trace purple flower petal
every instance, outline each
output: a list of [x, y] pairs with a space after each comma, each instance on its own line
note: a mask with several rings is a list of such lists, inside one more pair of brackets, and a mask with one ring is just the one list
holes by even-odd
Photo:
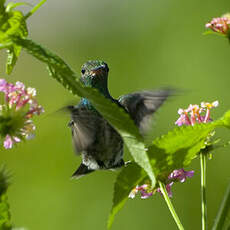
[[5, 94], [6, 91], [7, 83], [5, 79], [0, 79], [0, 92], [4, 92]]
[[153, 195], [153, 192], [147, 192], [143, 190], [139, 191], [141, 192], [141, 197], [142, 199], [146, 199]]
[[190, 178], [194, 176], [194, 170], [190, 170], [192, 171], [185, 171], [185, 173], [186, 177], [190, 177]]
[[150, 191], [150, 186], [146, 184], [144, 184], [140, 186], [137, 185], [134, 189], [133, 188], [128, 197], [133, 199], [137, 194], [139, 192], [140, 192], [142, 200], [143, 199], [144, 199], [148, 198], [153, 195], [153, 191], [151, 189]]
[[173, 184], [173, 182], [170, 183], [166, 185], [166, 190], [168, 194], [169, 197], [172, 197], [172, 193], [171, 188]]
[[12, 148], [13, 144], [13, 141], [10, 135], [6, 135], [4, 142], [4, 147], [5, 149], [9, 149]]
[[172, 181], [176, 181], [179, 180], [182, 184], [186, 179], [188, 177], [192, 177], [194, 175], [194, 171], [193, 170], [191, 171], [186, 171], [182, 168], [183, 169], [174, 170], [168, 177], [168, 179]]
[[[169, 197], [172, 197], [172, 193], [171, 188], [174, 182], [170, 182], [169, 184], [166, 184], [166, 190], [168, 194]], [[160, 188], [156, 188], [158, 189], [156, 191], [160, 193], [162, 195], [163, 195]]]

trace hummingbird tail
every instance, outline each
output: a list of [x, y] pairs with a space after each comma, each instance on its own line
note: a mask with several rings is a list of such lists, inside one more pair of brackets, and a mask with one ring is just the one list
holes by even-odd
[[71, 178], [73, 179], [77, 179], [81, 177], [94, 171], [95, 170], [89, 169], [88, 168], [85, 164], [81, 163], [81, 164], [78, 168], [73, 174]]

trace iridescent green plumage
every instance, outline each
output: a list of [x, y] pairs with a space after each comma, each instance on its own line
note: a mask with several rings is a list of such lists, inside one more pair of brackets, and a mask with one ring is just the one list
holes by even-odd
[[[93, 106], [88, 99], [82, 98], [80, 102], [77, 106], [69, 107], [71, 111], [71, 120], [69, 124], [72, 129], [72, 137], [76, 153], [82, 155], [82, 162], [80, 166], [73, 175], [75, 177], [79, 177], [98, 169], [112, 169], [120, 167], [124, 165], [123, 156], [123, 141], [120, 135], [100, 114]], [[117, 100], [112, 97], [109, 92], [107, 82], [108, 84], [108, 75], [109, 69], [106, 63], [102, 61], [89, 61], [82, 66], [82, 71], [81, 81], [88, 87], [96, 88], [103, 95], [114, 103], [118, 104], [118, 106], [123, 107], [126, 112], [130, 114], [131, 120], [132, 118], [142, 134], [146, 132], [148, 128], [151, 116], [165, 100], [169, 94], [169, 90], [148, 91], [136, 92], [122, 96]]]

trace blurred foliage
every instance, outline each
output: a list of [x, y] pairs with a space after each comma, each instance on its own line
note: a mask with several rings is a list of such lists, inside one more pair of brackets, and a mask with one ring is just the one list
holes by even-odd
[[2, 166], [1, 165], [0, 172], [0, 229], [3, 230], [8, 230], [12, 229], [12, 225], [11, 224], [9, 207], [7, 195], [6, 193], [9, 185], [9, 176], [4, 167]]

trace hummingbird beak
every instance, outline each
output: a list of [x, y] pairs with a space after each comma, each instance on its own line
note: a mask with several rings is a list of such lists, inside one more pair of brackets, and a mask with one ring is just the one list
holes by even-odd
[[91, 70], [90, 74], [93, 76], [99, 75], [103, 73], [105, 70], [105, 66], [100, 66], [98, 67], [97, 67]]

